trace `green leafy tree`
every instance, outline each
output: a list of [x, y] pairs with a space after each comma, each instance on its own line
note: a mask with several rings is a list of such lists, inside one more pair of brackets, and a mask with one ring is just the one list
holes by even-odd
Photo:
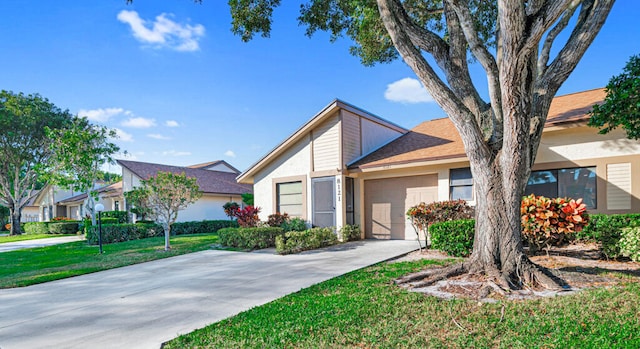
[[197, 182], [196, 178], [189, 178], [184, 173], [180, 174], [176, 174], [169, 172], [158, 172], [156, 176], [142, 181], [142, 186], [148, 193], [148, 201], [151, 211], [151, 215], [157, 222], [163, 226], [165, 237], [165, 250], [170, 249], [170, 235], [171, 225], [176, 221], [179, 211], [185, 209], [191, 204], [195, 203], [202, 195]]
[[152, 209], [150, 208], [149, 197], [149, 192], [143, 187], [137, 187], [132, 190], [124, 193], [125, 198], [132, 207], [130, 208], [130, 212], [136, 215], [139, 220], [144, 220], [152, 215]]
[[115, 163], [112, 157], [121, 149], [109, 140], [117, 138], [116, 131], [105, 127], [92, 124], [86, 117], [75, 117], [69, 127], [64, 129], [47, 129], [48, 136], [57, 141], [52, 144], [53, 158], [59, 168], [55, 171], [50, 172], [48, 176], [49, 182], [76, 191], [87, 193], [87, 208], [91, 215], [93, 224], [96, 225], [96, 220], [94, 207], [98, 197], [94, 189], [97, 180], [105, 174], [99, 169], [104, 165]]
[[8, 208], [4, 206], [0, 205], [0, 231], [4, 230], [7, 223], [8, 219], [10, 216], [10, 212]]
[[97, 173], [96, 179], [104, 182], [110, 184], [116, 183], [117, 182], [122, 181], [122, 175], [120, 174], [103, 171], [99, 170]]
[[254, 205], [254, 194], [250, 193], [242, 193], [241, 196], [242, 200], [245, 205], [252, 206]]
[[600, 128], [600, 133], [605, 134], [619, 127], [625, 130], [629, 139], [640, 139], [640, 55], [635, 55], [630, 58], [620, 75], [615, 76], [611, 79], [606, 87], [606, 97], [603, 104], [594, 106], [591, 113], [591, 117], [589, 121], [589, 126]]
[[0, 201], [10, 209], [11, 235], [22, 234], [20, 223], [22, 209], [37, 193], [36, 189], [41, 183], [39, 175], [56, 170], [58, 164], [54, 160], [54, 145], [57, 140], [51, 138], [46, 130], [64, 129], [70, 126], [73, 116], [68, 110], [62, 110], [38, 94], [28, 95], [2, 90], [0, 95]]

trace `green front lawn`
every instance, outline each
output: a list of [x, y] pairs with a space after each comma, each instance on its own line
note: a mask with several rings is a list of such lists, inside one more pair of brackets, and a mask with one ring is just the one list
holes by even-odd
[[217, 243], [219, 237], [215, 234], [195, 234], [193, 235], [182, 235], [171, 238], [171, 250], [167, 252], [163, 251], [164, 243], [164, 237], [160, 237], [103, 245], [104, 255], [98, 254], [98, 246], [90, 246], [84, 241], [69, 243], [46, 247], [0, 253], [0, 288], [7, 288], [25, 286], [129, 265], [210, 249], [212, 244]]
[[314, 286], [172, 340], [165, 348], [640, 348], [640, 286], [635, 282], [619, 287], [586, 291], [577, 294], [530, 301], [507, 301], [491, 304], [468, 300], [447, 301], [401, 289], [390, 282], [395, 278], [420, 269], [424, 265], [438, 263], [431, 260], [390, 264], [384, 263], [348, 274]]
[[52, 238], [67, 236], [72, 236], [74, 235], [60, 234], [21, 234], [23, 235], [7, 236], [0, 236], [0, 244], [5, 243], [22, 241], [39, 239]]

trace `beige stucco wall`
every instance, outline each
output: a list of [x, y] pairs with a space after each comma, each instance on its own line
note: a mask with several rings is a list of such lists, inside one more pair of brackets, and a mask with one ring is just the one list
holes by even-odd
[[[274, 181], [283, 180], [295, 176], [303, 176], [308, 179], [311, 168], [311, 148], [310, 135], [307, 135], [274, 160], [263, 169], [256, 174], [254, 178], [254, 204], [262, 209], [260, 216], [260, 220], [266, 220], [269, 215], [275, 212], [274, 201]], [[307, 179], [305, 187], [306, 193], [310, 193], [310, 181]], [[310, 195], [306, 195], [307, 207], [311, 207], [310, 199]], [[305, 216], [304, 219], [310, 219]]]
[[635, 155], [640, 154], [640, 142], [627, 139], [623, 131], [617, 130], [605, 135], [598, 134], [596, 129], [584, 126], [580, 127], [574, 127], [545, 133], [542, 138], [536, 159], [536, 163], [540, 163], [581, 160], [599, 158], [627, 155]]
[[225, 220], [230, 218], [225, 215], [222, 205], [230, 201], [241, 202], [241, 197], [229, 195], [223, 196], [219, 195], [205, 194], [195, 203], [187, 207], [186, 209], [179, 212], [177, 220], [179, 222], [197, 221], [206, 220]]

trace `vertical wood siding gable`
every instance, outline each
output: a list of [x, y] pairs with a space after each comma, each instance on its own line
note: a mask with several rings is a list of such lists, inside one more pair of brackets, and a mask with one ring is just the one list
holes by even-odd
[[343, 135], [342, 139], [343, 145], [343, 163], [347, 164], [351, 162], [362, 155], [361, 140], [360, 117], [352, 113], [342, 110], [342, 119]]
[[340, 124], [338, 114], [338, 112], [313, 130], [313, 171], [334, 170], [340, 167]]

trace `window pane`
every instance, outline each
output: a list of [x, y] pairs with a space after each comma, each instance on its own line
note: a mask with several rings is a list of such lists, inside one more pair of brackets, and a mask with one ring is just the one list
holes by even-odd
[[574, 199], [582, 198], [584, 203], [587, 205], [587, 208], [596, 208], [596, 167], [589, 167], [587, 168], [581, 168], [565, 169], [559, 170], [558, 177], [558, 197], [566, 197]]
[[537, 196], [543, 196], [547, 197], [552, 198], [558, 197], [558, 187], [557, 182], [558, 170], [547, 170], [545, 171], [533, 171], [530, 176], [527, 186], [525, 190], [525, 195], [533, 194]]
[[290, 182], [288, 183], [277, 183], [277, 212], [286, 213], [293, 217], [302, 217], [302, 182]]
[[450, 196], [451, 196], [451, 200], [456, 200], [460, 199], [467, 200], [473, 200], [473, 186], [458, 186], [456, 187], [451, 187], [451, 191]]
[[459, 169], [450, 169], [450, 186], [467, 185], [473, 185], [473, 180], [470, 168], [463, 168]]

